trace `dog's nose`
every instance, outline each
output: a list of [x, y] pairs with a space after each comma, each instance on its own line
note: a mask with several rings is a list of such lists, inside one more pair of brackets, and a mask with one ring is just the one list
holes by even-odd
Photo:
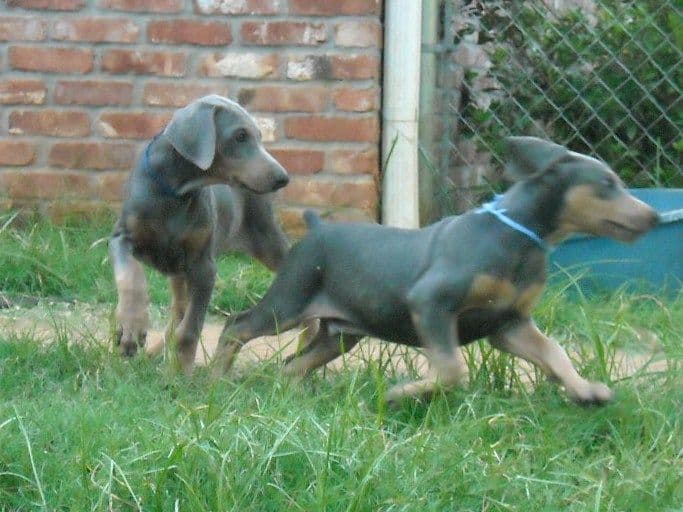
[[652, 212], [650, 222], [650, 226], [653, 227], [660, 223], [661, 218], [658, 212], [654, 210], [652, 210]]
[[280, 174], [276, 179], [274, 185], [275, 189], [277, 189], [281, 188], [285, 186], [289, 183], [289, 176], [286, 174]]

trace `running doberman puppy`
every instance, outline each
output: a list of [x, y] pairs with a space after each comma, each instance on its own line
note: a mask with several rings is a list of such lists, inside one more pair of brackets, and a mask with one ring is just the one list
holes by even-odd
[[577, 231], [630, 242], [659, 222], [657, 212], [628, 193], [618, 177], [605, 163], [544, 140], [531, 137], [512, 137], [506, 140], [508, 156], [507, 173], [518, 182], [493, 202], [459, 216], [449, 217], [423, 229], [411, 230], [363, 224], [328, 224], [307, 213], [309, 232], [288, 254], [273, 284], [260, 303], [225, 324], [215, 362], [218, 372], [229, 369], [240, 348], [252, 338], [297, 326], [303, 319], [320, 318], [320, 330], [303, 349], [286, 361], [284, 373], [301, 377], [352, 348], [365, 334], [402, 344], [423, 347], [430, 362], [430, 374], [425, 378], [392, 387], [386, 395], [389, 402], [432, 392], [437, 386], [450, 387], [462, 381], [464, 366], [459, 346], [487, 336], [493, 346], [528, 360], [562, 384], [575, 402], [601, 404], [613, 398], [608, 386], [582, 378], [572, 365], [565, 351], [536, 327], [530, 313], [546, 282], [546, 249]]
[[132, 356], [145, 343], [148, 324], [148, 296], [142, 261], [169, 276], [172, 293], [172, 313], [163, 339], [168, 340], [175, 334], [179, 366], [186, 374], [191, 372], [199, 337], [215, 281], [215, 257], [228, 251], [242, 251], [255, 257], [273, 270], [278, 267], [288, 248], [288, 241], [277, 224], [272, 210], [270, 193], [286, 185], [289, 179], [285, 169], [263, 148], [260, 132], [252, 117], [236, 103], [220, 96], [210, 94], [177, 111], [164, 131], [149, 143], [137, 166], [131, 173], [121, 214], [110, 240], [110, 251], [118, 293], [117, 321], [118, 329], [116, 340], [123, 355]]

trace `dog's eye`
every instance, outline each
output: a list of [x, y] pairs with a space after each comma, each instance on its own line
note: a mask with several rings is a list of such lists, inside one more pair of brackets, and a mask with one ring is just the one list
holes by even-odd
[[247, 141], [249, 137], [247, 130], [243, 129], [238, 129], [234, 137], [235, 141], [239, 143], [242, 143]]
[[607, 176], [603, 178], [602, 177], [601, 184], [606, 188], [611, 189], [616, 187], [616, 182], [613, 177]]

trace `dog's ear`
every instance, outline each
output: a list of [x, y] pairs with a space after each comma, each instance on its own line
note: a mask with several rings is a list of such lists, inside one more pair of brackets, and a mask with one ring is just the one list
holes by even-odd
[[171, 144], [178, 153], [193, 164], [203, 170], [207, 170], [213, 162], [216, 150], [216, 137], [215, 114], [219, 105], [213, 102], [200, 99], [176, 111], [164, 132]]
[[569, 150], [563, 146], [540, 138], [525, 136], [516, 136], [505, 138], [508, 159], [505, 169], [506, 173], [514, 180], [522, 180], [543, 174], [546, 171], [555, 163], [569, 154]]

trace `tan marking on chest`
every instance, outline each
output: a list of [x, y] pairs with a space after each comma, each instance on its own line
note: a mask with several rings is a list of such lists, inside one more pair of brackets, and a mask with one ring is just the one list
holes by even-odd
[[529, 314], [544, 287], [540, 284], [534, 284], [520, 291], [510, 280], [498, 278], [487, 274], [480, 274], [474, 278], [466, 298], [465, 303], [467, 309], [485, 308], [489, 309], [515, 309], [525, 316]]

